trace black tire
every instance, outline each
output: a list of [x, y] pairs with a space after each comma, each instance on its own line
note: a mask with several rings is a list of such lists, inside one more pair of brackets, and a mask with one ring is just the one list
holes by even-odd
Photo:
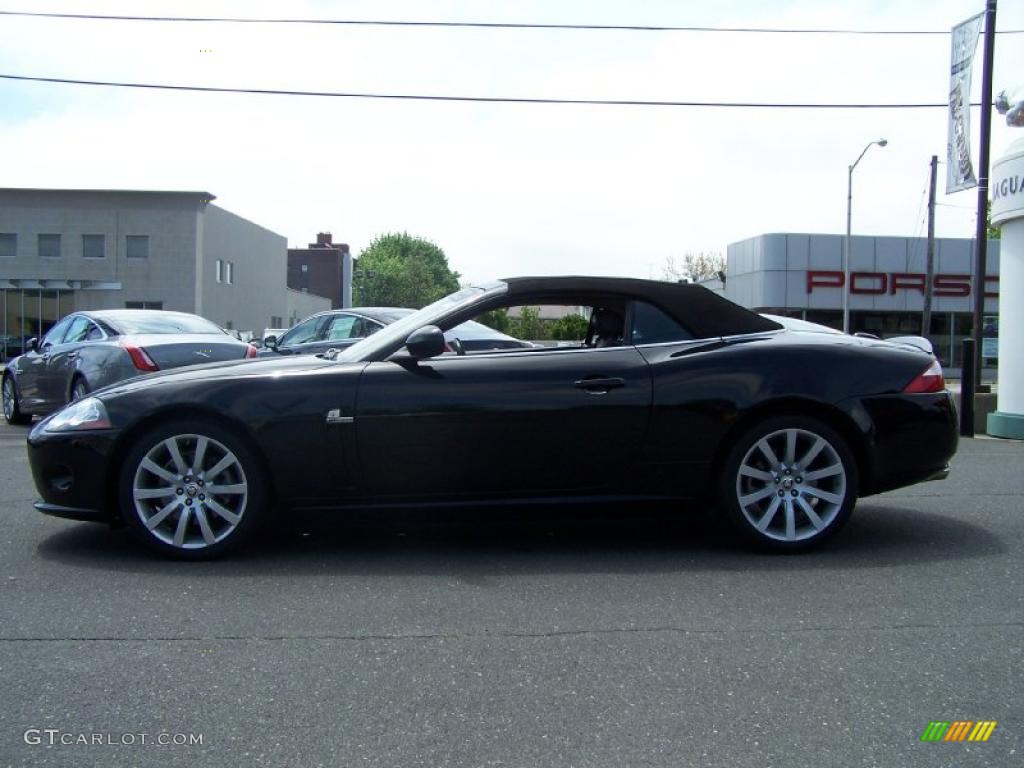
[[[197, 419], [167, 421], [140, 437], [130, 448], [121, 468], [118, 485], [121, 514], [133, 534], [147, 546], [167, 556], [179, 559], [201, 560], [219, 557], [242, 546], [262, 526], [269, 504], [269, 489], [257, 454], [246, 439], [218, 424]], [[168, 446], [173, 442], [182, 461], [180, 466]], [[142, 465], [146, 458], [160, 470], [161, 475]], [[222, 462], [229, 462], [226, 467], [207, 477], [209, 471], [216, 471]], [[214, 488], [227, 489], [228, 493], [211, 492]]]
[[70, 389], [68, 401], [73, 402], [83, 398], [89, 394], [90, 390], [88, 383], [83, 376], [77, 376], [73, 381]]
[[6, 422], [12, 425], [27, 425], [31, 422], [32, 416], [23, 412], [20, 407], [20, 400], [17, 389], [16, 383], [11, 375], [4, 375], [2, 385], [3, 411]]
[[773, 417], [760, 422], [738, 438], [726, 456], [718, 482], [719, 504], [728, 523], [742, 539], [760, 549], [779, 552], [799, 552], [818, 546], [836, 534], [848, 521], [857, 501], [858, 467], [846, 440], [831, 426], [815, 418], [794, 414]]

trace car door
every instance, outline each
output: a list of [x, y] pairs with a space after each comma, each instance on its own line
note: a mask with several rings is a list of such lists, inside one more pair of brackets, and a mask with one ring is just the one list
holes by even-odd
[[84, 315], [71, 315], [71, 322], [62, 338], [49, 349], [44, 368], [40, 373], [39, 386], [41, 400], [47, 409], [54, 409], [63, 405], [68, 401], [72, 374], [74, 373], [78, 356], [92, 325], [91, 321]]
[[552, 494], [596, 492], [618, 485], [639, 449], [649, 418], [652, 387], [648, 364], [632, 345], [599, 349], [542, 349], [442, 356], [417, 362], [376, 362], [366, 366], [359, 382], [354, 425], [358, 451], [360, 492], [375, 498], [446, 498], [484, 496], [539, 496]]
[[284, 334], [278, 341], [278, 345], [273, 351], [267, 350], [267, 354], [309, 354], [315, 352], [316, 345], [322, 341], [324, 329], [329, 319], [330, 315], [319, 315], [307, 319], [297, 325]]
[[323, 352], [331, 348], [340, 349], [351, 345], [363, 337], [364, 322], [360, 316], [349, 313], [336, 313], [331, 315], [320, 333], [320, 341], [310, 345], [307, 351], [315, 354]]
[[74, 317], [71, 315], [63, 319], [51, 328], [37, 344], [37, 350], [29, 350], [18, 360], [17, 379], [19, 395], [26, 409], [35, 412], [45, 409], [44, 385], [47, 365], [53, 350], [62, 340]]

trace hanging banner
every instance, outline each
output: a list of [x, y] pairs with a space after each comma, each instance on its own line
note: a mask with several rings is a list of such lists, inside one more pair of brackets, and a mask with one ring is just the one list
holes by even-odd
[[951, 33], [952, 43], [949, 106], [949, 119], [947, 153], [947, 177], [946, 194], [978, 186], [971, 155], [970, 118], [970, 100], [973, 58], [976, 50], [984, 14], [978, 14], [953, 28]]

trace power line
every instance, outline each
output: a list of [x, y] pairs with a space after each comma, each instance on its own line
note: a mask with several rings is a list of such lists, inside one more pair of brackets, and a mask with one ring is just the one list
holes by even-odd
[[[640, 25], [582, 24], [432, 21], [324, 19], [320, 18], [269, 18], [148, 16], [10, 11], [0, 11], [0, 15], [7, 16], [108, 21], [275, 24], [420, 27], [451, 28], [516, 29], [600, 31], [723, 33], [862, 35], [911, 35], [915, 36], [950, 35], [950, 30], [887, 30], [828, 28], [786, 28]], [[1024, 30], [998, 30], [997, 34], [1022, 34]]]
[[788, 109], [911, 109], [948, 108], [947, 102], [921, 103], [798, 103], [690, 101], [514, 97], [371, 93], [225, 87], [103, 81], [46, 77], [25, 76], [0, 73], [0, 79], [20, 81], [108, 87], [175, 91], [266, 95], [424, 101], [567, 105], [649, 107], [765, 108]]

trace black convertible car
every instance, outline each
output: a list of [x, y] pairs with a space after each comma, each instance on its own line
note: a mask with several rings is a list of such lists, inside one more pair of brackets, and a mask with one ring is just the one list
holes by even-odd
[[[73, 519], [126, 524], [145, 542], [163, 553], [185, 558], [211, 557], [242, 543], [268, 515], [303, 509], [543, 500], [694, 499], [716, 503], [740, 536], [765, 548], [792, 552], [818, 543], [837, 532], [848, 519], [858, 497], [944, 476], [957, 446], [956, 413], [936, 359], [924, 352], [874, 339], [790, 330], [698, 286], [639, 280], [583, 277], [525, 277], [466, 288], [392, 324], [329, 359], [305, 356], [196, 366], [114, 385], [83, 398], [36, 425], [27, 441], [41, 512]], [[570, 306], [590, 315], [589, 332], [578, 346], [473, 352], [446, 350], [444, 331], [493, 309], [528, 305]]]

